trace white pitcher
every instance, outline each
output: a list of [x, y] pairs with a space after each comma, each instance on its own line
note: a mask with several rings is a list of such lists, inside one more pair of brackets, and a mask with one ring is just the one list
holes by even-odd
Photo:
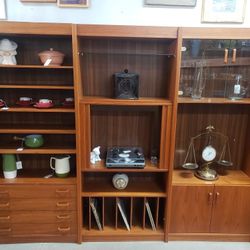
[[[70, 157], [69, 155], [61, 158], [51, 157], [50, 160], [50, 165], [51, 169], [53, 169], [58, 177], [67, 177], [70, 172], [70, 163], [69, 161]], [[53, 160], [55, 161], [55, 165], [53, 167]]]

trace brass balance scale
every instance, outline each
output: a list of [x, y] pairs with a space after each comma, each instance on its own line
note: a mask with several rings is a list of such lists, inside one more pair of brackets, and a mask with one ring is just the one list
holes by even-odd
[[[184, 162], [182, 167], [186, 169], [193, 170], [197, 169], [195, 172], [195, 176], [201, 179], [206, 180], [211, 180], [209, 181], [215, 180], [219, 178], [217, 171], [210, 167], [215, 163], [221, 166], [228, 167], [233, 165], [231, 158], [231, 154], [230, 150], [228, 137], [218, 132], [214, 132], [215, 128], [213, 126], [209, 125], [204, 132], [195, 136], [191, 138], [190, 142]], [[204, 162], [200, 167], [197, 162], [196, 151], [201, 152], [201, 157]], [[198, 150], [201, 149], [201, 151]]]

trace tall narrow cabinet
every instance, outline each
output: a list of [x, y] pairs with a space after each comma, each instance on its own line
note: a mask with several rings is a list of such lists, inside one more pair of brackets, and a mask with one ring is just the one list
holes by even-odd
[[[177, 28], [111, 26], [77, 25], [75, 31], [77, 35], [78, 69], [77, 68], [79, 85], [78, 96], [79, 101], [80, 145], [80, 165], [79, 182], [81, 186], [82, 241], [109, 240], [167, 240], [167, 230], [166, 223], [168, 211], [168, 199], [170, 171], [170, 138], [174, 92], [176, 77], [175, 71], [177, 66], [176, 52], [177, 40]], [[110, 169], [106, 167], [105, 160], [108, 148], [117, 146], [142, 147], [147, 162], [143, 170], [129, 167], [121, 169]], [[114, 93], [114, 74], [126, 70], [139, 74], [139, 98], [134, 100], [124, 99], [116, 99]], [[123, 190], [117, 190], [112, 183], [112, 177], [117, 173], [125, 173], [129, 179], [128, 186]], [[94, 164], [90, 164], [90, 153], [93, 148], [100, 145], [101, 161]], [[91, 204], [94, 198], [96, 202], [96, 209], [102, 228], [98, 228]], [[126, 226], [119, 211], [119, 203], [120, 199], [124, 205], [124, 212], [128, 222]], [[147, 200], [151, 209], [152, 215], [156, 228], [152, 228], [146, 208]], [[157, 157], [157, 162], [151, 163], [151, 156]]]
[[[182, 28], [182, 55], [180, 69], [179, 94], [177, 98], [177, 118], [174, 167], [172, 200], [171, 205], [170, 239], [205, 239], [226, 240], [231, 239], [249, 241], [250, 231], [250, 207], [249, 194], [250, 190], [249, 131], [249, 103], [249, 75], [249, 43], [250, 31], [246, 29], [228, 29]], [[218, 151], [212, 167], [219, 173], [219, 179], [211, 181], [201, 180], [194, 177], [194, 171], [181, 169], [185, 162], [197, 162], [200, 168], [204, 161], [201, 157], [202, 149], [199, 145], [194, 146], [195, 160], [192, 154], [188, 155], [188, 149], [191, 138], [203, 132], [209, 126], [213, 126], [216, 131], [228, 137], [228, 144], [224, 155], [222, 154], [221, 145], [218, 141], [213, 145]], [[196, 86], [198, 70], [202, 76], [201, 87], [202, 91], [201, 98], [196, 98], [193, 91]], [[226, 164], [219, 164], [223, 160]], [[236, 80], [240, 79], [239, 85]]]
[[[62, 105], [65, 98], [74, 96], [74, 87], [72, 47], [72, 29], [70, 24], [23, 23], [9, 22], [0, 22], [0, 39], [6, 38], [18, 44], [16, 59], [18, 65], [0, 65], [0, 99], [4, 100], [9, 109], [0, 109], [0, 154], [10, 154], [15, 155], [17, 161], [21, 161], [23, 168], [18, 171], [16, 179], [4, 179], [2, 172], [2, 156], [0, 166], [1, 170], [0, 185], [0, 242], [6, 243], [11, 242], [23, 242], [46, 241], [72, 242], [77, 240], [76, 175], [75, 111], [74, 107], [66, 107]], [[57, 178], [50, 167], [50, 156], [60, 157], [70, 155], [71, 172], [69, 178]], [[65, 54], [65, 58], [62, 66], [45, 66], [40, 62], [38, 53], [52, 48]], [[44, 139], [44, 145], [38, 148], [29, 148], [24, 145], [23, 149], [20, 141], [14, 141], [15, 136], [23, 138], [32, 134], [41, 134]], [[34, 103], [43, 98], [52, 99], [55, 107], [48, 109], [40, 109], [33, 107]], [[19, 97], [30, 97], [35, 102], [31, 105], [26, 107], [18, 105]], [[51, 179], [44, 177], [52, 173]]]

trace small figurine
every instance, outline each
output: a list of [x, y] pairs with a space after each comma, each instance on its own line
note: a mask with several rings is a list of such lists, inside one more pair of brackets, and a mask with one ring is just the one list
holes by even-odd
[[98, 147], [93, 148], [92, 152], [90, 154], [90, 161], [93, 165], [94, 164], [99, 161], [101, 161], [100, 154], [100, 146], [96, 146]]
[[16, 60], [15, 55], [17, 55], [16, 48], [17, 50], [17, 46], [18, 47], [16, 43], [7, 39], [4, 39], [0, 40], [0, 64], [9, 65], [15, 65], [17, 64]]

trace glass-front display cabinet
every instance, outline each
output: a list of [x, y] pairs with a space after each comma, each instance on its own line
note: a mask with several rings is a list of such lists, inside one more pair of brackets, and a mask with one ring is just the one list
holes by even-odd
[[180, 78], [179, 97], [189, 97], [193, 99], [208, 98], [225, 98], [229, 100], [241, 100], [250, 96], [249, 88], [250, 58], [250, 40], [234, 40], [226, 39], [228, 40], [202, 39], [184, 39], [182, 49], [181, 77]]

